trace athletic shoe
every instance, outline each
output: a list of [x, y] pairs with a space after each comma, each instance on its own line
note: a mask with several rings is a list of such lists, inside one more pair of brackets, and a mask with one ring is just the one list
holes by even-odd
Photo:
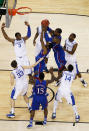
[[55, 86], [59, 86], [60, 82], [61, 82], [60, 79], [56, 82]]
[[6, 115], [8, 118], [14, 118], [15, 116], [15, 114], [14, 113], [11, 113]]
[[78, 122], [79, 122], [80, 118], [80, 116], [78, 115], [76, 116], [75, 117], [75, 121]]
[[32, 124], [30, 124], [26, 127], [28, 128], [32, 128]]
[[46, 125], [47, 123], [47, 121], [43, 121], [43, 125]]
[[46, 66], [44, 70], [46, 73], [49, 73], [49, 71]]
[[83, 81], [81, 81], [84, 87], [87, 87], [88, 86], [87, 81], [86, 83], [83, 79]]
[[52, 113], [52, 119], [55, 119], [56, 117], [56, 113]]

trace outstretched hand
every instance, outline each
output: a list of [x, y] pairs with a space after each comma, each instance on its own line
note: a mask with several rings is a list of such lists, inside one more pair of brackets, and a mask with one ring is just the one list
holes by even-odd
[[53, 67], [50, 67], [49, 71], [52, 75], [53, 73]]
[[30, 26], [29, 22], [26, 21], [24, 22], [26, 26]]
[[1, 28], [5, 28], [6, 27], [5, 23], [2, 23], [2, 24]]

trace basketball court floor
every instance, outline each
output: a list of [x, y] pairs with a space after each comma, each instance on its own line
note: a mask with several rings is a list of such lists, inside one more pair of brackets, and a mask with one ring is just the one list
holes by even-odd
[[[30, 24], [32, 33], [31, 38], [26, 42], [26, 46], [29, 59], [32, 65], [35, 61], [34, 56], [35, 58], [35, 48], [33, 45], [33, 41], [36, 31], [36, 27], [40, 26], [41, 20], [45, 19], [45, 18], [49, 20], [50, 22], [50, 26], [53, 30], [54, 29], [58, 27], [63, 29], [62, 38], [62, 43], [60, 44], [64, 45], [65, 40], [70, 34], [71, 33], [75, 33], [77, 36], [76, 41], [78, 42], [77, 57], [78, 64], [80, 72], [82, 72], [82, 74], [83, 78], [87, 81], [88, 85], [88, 87], [84, 88], [80, 82], [80, 80], [78, 79], [74, 81], [72, 87], [72, 91], [75, 97], [77, 108], [78, 106], [78, 111], [81, 118], [79, 123], [76, 123], [74, 127], [73, 124], [74, 120], [74, 116], [71, 105], [68, 105], [65, 100], [66, 99], [63, 99], [63, 103], [59, 103], [59, 105], [57, 111], [57, 116], [55, 120], [52, 120], [51, 118], [53, 107], [54, 98], [54, 93], [56, 93], [58, 87], [55, 87], [55, 82], [49, 85], [48, 92], [49, 94], [48, 99], [49, 103], [48, 108], [49, 112], [48, 117], [48, 122], [46, 126], [44, 127], [40, 125], [35, 125], [35, 123], [34, 122], [34, 126], [31, 130], [36, 131], [44, 131], [48, 130], [57, 131], [59, 130], [64, 131], [64, 130], [69, 131], [73, 130], [74, 131], [84, 131], [89, 129], [89, 77], [89, 73], [86, 72], [89, 67], [89, 61], [88, 63], [89, 57], [89, 23], [89, 4], [88, 0], [80, 0], [76, 1], [68, 0], [42, 0], [44, 1], [38, 0], [27, 0], [23, 2], [22, 0], [18, 0], [16, 8], [23, 6], [31, 7], [32, 9], [32, 13], [28, 15], [24, 16], [21, 16], [17, 15], [12, 18], [11, 24], [9, 28], [6, 28], [6, 31], [10, 37], [14, 38], [14, 34], [19, 31], [22, 35], [23, 36], [25, 36], [27, 32], [27, 28], [24, 24], [24, 20], [28, 20]], [[30, 115], [25, 103], [22, 97], [20, 95], [18, 98], [16, 102], [16, 109], [15, 107], [16, 117], [13, 119], [9, 119], [5, 116], [10, 110], [10, 95], [12, 88], [11, 90], [10, 83], [10, 73], [12, 69], [10, 66], [11, 61], [15, 58], [14, 49], [12, 45], [12, 44], [5, 40], [0, 29], [0, 130], [7, 131], [13, 130], [14, 131], [19, 131], [19, 130], [23, 131], [28, 130], [26, 127], [28, 124]], [[52, 50], [49, 57], [48, 68], [52, 67], [57, 68], [53, 55], [53, 54]], [[34, 120], [38, 120], [42, 121], [43, 119], [43, 112], [39, 110], [36, 114], [36, 115]], [[32, 87], [30, 84], [29, 87], [28, 96], [32, 95], [31, 94]], [[0, 22], [0, 28], [2, 23], [3, 22], [5, 21], [5, 16], [3, 16], [1, 21]], [[50, 75], [46, 73], [46, 79], [50, 79]], [[57, 75], [57, 72], [55, 72], [55, 75]], [[31, 104], [31, 100], [30, 98], [30, 102]]]

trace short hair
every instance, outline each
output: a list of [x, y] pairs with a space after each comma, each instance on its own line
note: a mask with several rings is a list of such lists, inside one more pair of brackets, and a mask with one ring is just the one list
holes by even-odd
[[49, 43], [48, 46], [49, 49], [53, 48], [53, 44], [51, 43]]
[[68, 66], [68, 71], [72, 72], [74, 68], [73, 67], [71, 64], [69, 65]]
[[57, 33], [60, 33], [58, 34], [62, 33], [62, 29], [61, 28], [58, 28], [56, 29]]
[[18, 32], [16, 32], [15, 35], [16, 38], [18, 35], [22, 35]]
[[11, 63], [11, 67], [16, 68], [17, 66], [17, 61], [15, 60], [14, 59]]
[[43, 72], [42, 71], [39, 75], [40, 80], [44, 80], [44, 78], [45, 76]]
[[70, 34], [73, 35], [74, 38], [76, 38], [76, 34], [74, 33]]

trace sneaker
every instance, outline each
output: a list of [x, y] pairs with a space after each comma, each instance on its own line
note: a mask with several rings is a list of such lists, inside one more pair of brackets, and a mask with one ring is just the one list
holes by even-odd
[[87, 81], [86, 83], [83, 79], [83, 81], [81, 81], [84, 87], [87, 87], [88, 83], [87, 85]]
[[59, 86], [60, 82], [60, 80], [58, 80], [55, 85], [55, 86]]
[[26, 127], [28, 128], [32, 128], [32, 124], [30, 124]]
[[47, 123], [47, 121], [43, 121], [43, 125], [46, 125]]
[[56, 113], [52, 113], [52, 119], [55, 119], [56, 117]]
[[15, 114], [14, 113], [11, 113], [6, 115], [8, 118], [14, 118], [15, 116]]
[[28, 109], [30, 113], [32, 111], [32, 107], [30, 107]]
[[80, 116], [78, 114], [75, 118], [75, 121], [78, 122], [79, 122], [80, 118]]
[[49, 71], [46, 66], [44, 70], [46, 73], [49, 73]]

